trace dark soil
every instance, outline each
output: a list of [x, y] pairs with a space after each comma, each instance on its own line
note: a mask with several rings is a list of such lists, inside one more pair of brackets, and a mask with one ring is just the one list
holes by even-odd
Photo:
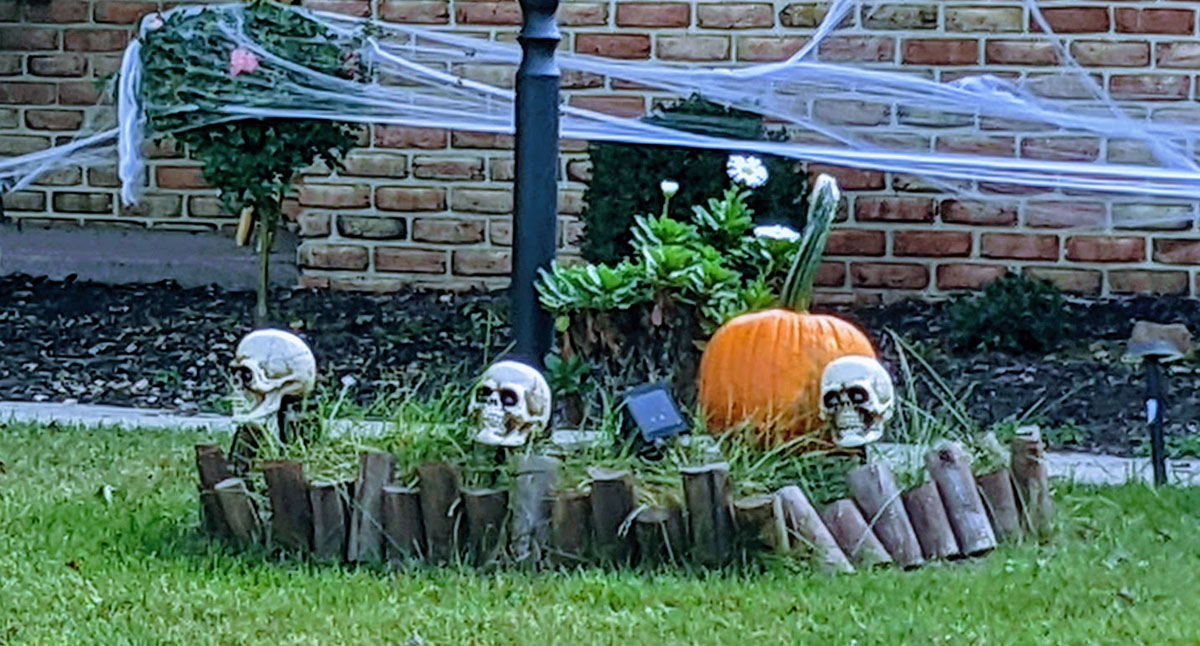
[[[186, 411], [225, 410], [223, 399], [229, 389], [228, 364], [238, 339], [252, 328], [253, 294], [210, 289], [183, 289], [171, 284], [114, 286], [13, 277], [0, 279], [0, 400], [64, 401], [171, 408]], [[1071, 343], [1051, 355], [1022, 355], [956, 350], [948, 346], [941, 305], [909, 302], [839, 312], [872, 331], [893, 374], [900, 375], [895, 348], [885, 331], [891, 328], [914, 343], [943, 379], [964, 395], [967, 411], [985, 426], [1026, 416], [1043, 424], [1053, 444], [1086, 450], [1132, 454], [1145, 442], [1144, 379], [1139, 368], [1121, 361], [1125, 341], [1136, 319], [1190, 324], [1200, 320], [1200, 302], [1186, 299], [1142, 298], [1068, 307], [1076, 326]], [[355, 395], [363, 405], [403, 385], [432, 390], [451, 380], [468, 379], [508, 346], [510, 335], [504, 321], [505, 298], [499, 294], [410, 291], [384, 296], [322, 291], [298, 290], [279, 292], [274, 299], [279, 323], [296, 331], [312, 345], [322, 370], [322, 388], [335, 392], [342, 377], [353, 376], [358, 383]], [[1167, 432], [1177, 450], [1200, 442], [1200, 364], [1188, 360], [1171, 366]]]

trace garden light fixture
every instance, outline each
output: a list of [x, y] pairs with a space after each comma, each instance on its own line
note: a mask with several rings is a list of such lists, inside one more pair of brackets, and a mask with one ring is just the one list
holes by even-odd
[[1147, 375], [1146, 414], [1150, 428], [1152, 460], [1155, 486], [1166, 485], [1165, 442], [1163, 424], [1166, 409], [1161, 363], [1180, 359], [1187, 355], [1191, 347], [1191, 335], [1186, 326], [1181, 324], [1167, 325], [1137, 320], [1128, 343], [1126, 357], [1133, 360], [1141, 359], [1144, 363]]
[[636, 427], [637, 433], [636, 439], [642, 448], [642, 453], [654, 455], [660, 453], [663, 446], [672, 438], [686, 432], [689, 427], [671, 393], [665, 384], [653, 383], [638, 386], [627, 392], [622, 399], [627, 413], [626, 421]]

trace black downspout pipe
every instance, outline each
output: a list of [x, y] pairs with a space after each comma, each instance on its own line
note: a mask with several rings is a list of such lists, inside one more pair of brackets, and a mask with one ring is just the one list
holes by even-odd
[[513, 252], [513, 267], [510, 291], [510, 317], [515, 341], [514, 358], [541, 369], [544, 357], [551, 347], [554, 332], [550, 316], [540, 307], [534, 286], [540, 268], [548, 268], [555, 257], [557, 237], [557, 178], [559, 154], [559, 107], [560, 73], [555, 61], [555, 51], [561, 39], [555, 16], [559, 0], [520, 0], [524, 22], [519, 38], [523, 54], [516, 78], [515, 121], [515, 168]]

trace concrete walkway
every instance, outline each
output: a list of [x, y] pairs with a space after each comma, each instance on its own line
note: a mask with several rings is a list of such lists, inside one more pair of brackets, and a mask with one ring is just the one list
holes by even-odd
[[[90, 427], [114, 427], [128, 429], [149, 429], [203, 431], [218, 433], [232, 433], [236, 425], [229, 416], [209, 414], [182, 415], [172, 411], [78, 404], [11, 402], [0, 402], [0, 424], [18, 422]], [[1051, 476], [1088, 484], [1118, 485], [1134, 481], [1151, 482], [1152, 470], [1148, 458], [1130, 458], [1074, 452], [1049, 452], [1047, 458]], [[1167, 466], [1170, 483], [1186, 486], [1200, 486], [1200, 460], [1171, 460]], [[387, 422], [340, 420], [334, 427], [334, 432], [376, 436], [386, 428]], [[881, 443], [877, 448], [879, 455], [890, 462], [924, 459], [913, 452], [916, 447]]]

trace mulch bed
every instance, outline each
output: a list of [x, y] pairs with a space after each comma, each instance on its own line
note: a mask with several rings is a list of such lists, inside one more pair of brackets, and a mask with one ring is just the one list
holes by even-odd
[[[229, 383], [227, 366], [239, 338], [252, 328], [253, 295], [210, 288], [184, 289], [169, 283], [121, 286], [12, 277], [0, 278], [0, 400], [58, 401], [170, 408], [186, 412], [223, 410]], [[941, 305], [910, 301], [838, 312], [857, 321], [877, 336], [885, 361], [895, 366], [895, 350], [883, 330], [893, 329], [919, 345], [924, 355], [947, 382], [964, 391], [969, 412], [986, 425], [1017, 417], [1042, 401], [1033, 415], [1049, 428], [1068, 427], [1072, 432], [1051, 434], [1051, 443], [1082, 449], [1128, 454], [1137, 451], [1147, 436], [1143, 405], [1144, 380], [1137, 368], [1120, 361], [1133, 319], [1190, 323], [1200, 319], [1200, 301], [1170, 298], [1137, 298], [1070, 307], [1078, 329], [1070, 345], [1048, 356], [955, 351], [948, 347]], [[355, 396], [364, 405], [400, 385], [432, 390], [452, 379], [466, 379], [508, 346], [511, 334], [503, 324], [505, 300], [502, 294], [408, 291], [384, 296], [329, 291], [280, 291], [274, 300], [279, 324], [292, 327], [312, 345], [322, 369], [322, 387], [336, 393], [343, 376], [356, 378]], [[1176, 444], [1200, 430], [1200, 370], [1189, 360], [1171, 367], [1167, 431]]]

